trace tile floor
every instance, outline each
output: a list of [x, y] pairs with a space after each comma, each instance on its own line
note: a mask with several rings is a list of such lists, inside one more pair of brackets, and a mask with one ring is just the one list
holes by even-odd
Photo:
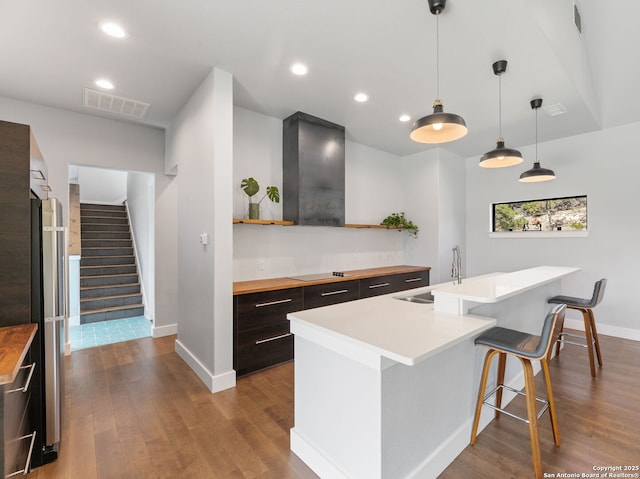
[[105, 321], [74, 326], [69, 327], [71, 350], [76, 350], [114, 343], [151, 336], [151, 322], [142, 316]]

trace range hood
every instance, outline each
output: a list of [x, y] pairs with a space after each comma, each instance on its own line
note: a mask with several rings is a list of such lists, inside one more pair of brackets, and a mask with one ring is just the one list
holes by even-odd
[[299, 225], [344, 226], [345, 220], [345, 131], [344, 127], [302, 112], [297, 112], [283, 120], [283, 217]]

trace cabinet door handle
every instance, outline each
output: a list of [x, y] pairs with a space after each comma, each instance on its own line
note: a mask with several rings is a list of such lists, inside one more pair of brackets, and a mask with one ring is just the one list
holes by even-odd
[[29, 449], [24, 468], [21, 470], [16, 471], [5, 476], [5, 478], [9, 478], [20, 474], [24, 475], [28, 474], [31, 461], [32, 454], [35, 442], [36, 434], [36, 430], [32, 433], [18, 438], [15, 440], [18, 441], [23, 440], [31, 437]]
[[347, 289], [342, 289], [344, 290], [339, 290], [322, 293], [321, 294], [322, 297], [329, 296], [339, 294], [341, 294], [349, 292], [349, 290]]
[[33, 375], [36, 363], [35, 362], [30, 365], [21, 367], [18, 369], [25, 369], [30, 368], [29, 374], [23, 387], [10, 390], [7, 391], [7, 393], [24, 392], [22, 393], [27, 392]]
[[288, 299], [279, 300], [263, 303], [258, 303], [254, 306], [257, 308], [261, 307], [274, 305], [286, 303], [290, 302], [293, 300], [290, 298]]
[[268, 342], [273, 341], [287, 337], [292, 335], [292, 333], [288, 333], [284, 334], [268, 338], [259, 340], [256, 340], [255, 343], [257, 345]]
[[382, 283], [373, 285], [369, 285], [368, 289], [372, 289], [389, 286], [390, 283], [386, 282], [387, 283]]
[[405, 283], [415, 282], [418, 281], [422, 281], [422, 278], [420, 277], [417, 278], [407, 279], [406, 278]]

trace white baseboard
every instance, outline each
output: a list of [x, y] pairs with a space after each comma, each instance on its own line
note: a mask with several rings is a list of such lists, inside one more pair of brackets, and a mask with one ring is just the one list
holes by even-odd
[[228, 372], [217, 376], [212, 375], [208, 369], [199, 361], [197, 357], [190, 352], [179, 340], [175, 340], [175, 351], [187, 364], [192, 369], [205, 385], [212, 393], [235, 387], [236, 383], [236, 374], [234, 370]]
[[163, 326], [152, 326], [152, 337], [155, 338], [163, 337], [172, 335], [177, 334], [177, 323], [167, 325]]
[[[625, 339], [640, 341], [640, 330], [636, 329], [620, 327], [596, 322], [597, 330], [599, 334]], [[584, 321], [580, 319], [565, 318], [565, 326], [566, 328], [584, 331]]]
[[349, 479], [349, 476], [344, 473], [325, 456], [319, 451], [293, 428], [290, 429], [290, 449], [308, 466], [320, 477], [324, 479]]

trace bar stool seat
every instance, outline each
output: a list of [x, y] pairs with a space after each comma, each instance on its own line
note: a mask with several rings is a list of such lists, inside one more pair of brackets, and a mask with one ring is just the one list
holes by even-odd
[[[479, 389], [471, 437], [471, 445], [476, 444], [480, 415], [483, 405], [493, 408], [496, 420], [503, 413], [527, 423], [529, 428], [533, 468], [536, 479], [543, 477], [539, 439], [538, 420], [548, 408], [555, 445], [559, 446], [560, 442], [548, 364], [552, 346], [559, 336], [564, 319], [566, 304], [560, 304], [553, 307], [546, 316], [540, 336], [536, 336], [519, 331], [501, 327], [491, 328], [476, 338], [474, 342], [478, 346], [489, 347], [484, 363]], [[525, 385], [524, 392], [516, 390], [504, 384], [507, 353], [517, 357], [523, 366]], [[528, 417], [524, 418], [502, 409], [502, 393], [505, 389], [525, 397]], [[536, 397], [532, 360], [539, 360], [544, 374], [547, 393], [547, 400]], [[495, 355], [499, 355], [496, 387], [485, 396], [487, 381], [492, 359]], [[538, 413], [536, 402], [542, 403], [543, 407]], [[495, 395], [495, 405], [488, 400]]]
[[[584, 336], [565, 333], [562, 328], [556, 346], [556, 357], [560, 352], [560, 344], [564, 343], [587, 348], [588, 352], [591, 373], [592, 377], [596, 378], [596, 373], [594, 357], [594, 350], [597, 357], [599, 366], [603, 364], [593, 310], [601, 301], [603, 297], [607, 280], [603, 278], [595, 283], [593, 293], [591, 298], [587, 299], [569, 296], [555, 296], [549, 299], [547, 303], [554, 304], [566, 304], [569, 309], [580, 311], [583, 316], [585, 332]], [[565, 338], [571, 338], [583, 341], [577, 342]]]

